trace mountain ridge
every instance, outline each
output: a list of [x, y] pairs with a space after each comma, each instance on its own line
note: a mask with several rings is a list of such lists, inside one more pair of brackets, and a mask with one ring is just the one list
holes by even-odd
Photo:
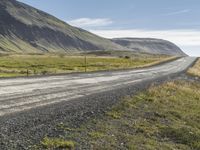
[[137, 52], [142, 52], [156, 54], [165, 54], [178, 55], [182, 56], [186, 55], [180, 48], [173, 43], [169, 41], [161, 39], [149, 38], [115, 38], [111, 40], [118, 44], [133, 50]]
[[[88, 32], [88, 31], [71, 26], [64, 22], [44, 12], [22, 3], [14, 0], [0, 0], [0, 17], [2, 21], [0, 25], [2, 29], [0, 33], [5, 36], [9, 35], [9, 38], [15, 36], [13, 37], [23, 41], [29, 44], [33, 47], [45, 52], [54, 52], [54, 49], [59, 49], [55, 51], [60, 51], [64, 52], [72, 50], [72, 51], [77, 50], [97, 50], [99, 49], [104, 50], [108, 48], [117, 49], [122, 49], [121, 46], [114, 43], [107, 39], [105, 39]], [[51, 43], [50, 46], [47, 44]]]
[[[82, 51], [112, 50], [129, 50], [136, 51], [132, 48], [124, 45], [110, 39], [103, 38], [80, 28], [74, 27], [70, 25], [47, 13], [15, 0], [1, 0], [0, 3], [0, 52], [3, 53], [39, 53], [53, 52], [56, 53], [70, 53]], [[181, 50], [176, 47], [176, 52]], [[170, 54], [169, 52], [165, 54]], [[177, 53], [178, 55], [182, 53]], [[172, 55], [175, 53], [171, 53]]]

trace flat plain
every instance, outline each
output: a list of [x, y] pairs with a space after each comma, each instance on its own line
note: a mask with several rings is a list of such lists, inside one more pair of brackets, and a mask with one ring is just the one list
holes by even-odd
[[108, 55], [104, 56], [88, 55], [90, 54], [84, 55], [71, 56], [62, 54], [58, 55], [53, 54], [35, 55], [19, 55], [13, 54], [15, 55], [6, 55], [0, 56], [0, 77], [6, 77], [27, 76], [39, 75], [56, 74], [76, 72], [83, 72], [88, 71], [86, 72], [105, 70], [129, 69], [138, 68], [154, 65], [159, 63], [163, 61], [174, 59], [175, 58], [163, 55], [147, 55], [137, 57], [135, 56], [110, 56]]

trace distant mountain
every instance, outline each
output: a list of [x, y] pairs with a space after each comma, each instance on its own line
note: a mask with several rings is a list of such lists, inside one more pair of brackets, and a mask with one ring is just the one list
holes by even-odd
[[21, 53], [30, 53], [53, 52], [58, 53], [65, 52], [67, 53], [79, 51], [86, 51], [109, 50], [123, 50], [144, 51], [150, 53], [156, 53], [169, 54], [176, 55], [183, 54], [181, 50], [177, 47], [171, 43], [158, 40], [158, 42], [155, 40], [144, 40], [140, 39], [131, 41], [126, 39], [115, 39], [111, 40], [100, 37], [85, 30], [71, 26], [68, 24], [44, 12], [22, 3], [15, 0], [0, 0], [0, 53], [10, 53], [14, 52]]
[[186, 55], [179, 47], [172, 43], [168, 41], [159, 39], [147, 38], [116, 38], [111, 40], [116, 43], [129, 49], [132, 49], [133, 51], [142, 52], [156, 54], [162, 54], [171, 55], [184, 56]]

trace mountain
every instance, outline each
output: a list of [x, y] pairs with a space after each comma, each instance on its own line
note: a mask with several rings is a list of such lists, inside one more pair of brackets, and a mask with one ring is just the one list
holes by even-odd
[[147, 38], [115, 38], [117, 39], [112, 39], [112, 41], [118, 44], [134, 51], [147, 53], [158, 54], [175, 55], [180, 56], [184, 56], [186, 55], [179, 47], [172, 43], [168, 41], [159, 39]]
[[113, 49], [115, 50], [120, 49], [124, 49], [120, 45], [116, 44], [109, 40], [98, 36], [79, 28], [73, 27], [62, 21], [46, 13], [39, 10], [17, 1], [13, 0], [0, 0], [0, 50], [7, 52], [67, 52], [79, 50], [98, 50]]
[[178, 55], [183, 54], [181, 50], [177, 47], [171, 43], [159, 40], [156, 43], [156, 40], [136, 39], [113, 39], [113, 40], [100, 37], [85, 30], [71, 26], [53, 16], [32, 7], [23, 3], [19, 2], [15, 0], [0, 0], [0, 53], [33, 53], [50, 52], [61, 53], [65, 52], [68, 53], [80, 51], [115, 50], [123, 50], [142, 51], [150, 53], [156, 53]]

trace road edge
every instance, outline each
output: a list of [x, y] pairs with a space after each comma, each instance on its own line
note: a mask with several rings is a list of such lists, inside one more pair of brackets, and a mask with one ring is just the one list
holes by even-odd
[[4, 139], [3, 143], [0, 146], [1, 149], [7, 149], [8, 147], [6, 141], [10, 143], [9, 145], [16, 149], [20, 147], [24, 149], [31, 145], [36, 144], [43, 138], [47, 135], [50, 136], [59, 134], [55, 127], [62, 122], [67, 123], [76, 127], [92, 118], [96, 118], [100, 116], [110, 109], [113, 105], [121, 101], [125, 97], [134, 95], [141, 91], [145, 90], [152, 85], [158, 85], [164, 82], [170, 81], [175, 79], [185, 73], [187, 69], [194, 65], [196, 59], [193, 63], [184, 70], [180, 72], [168, 75], [163, 76], [155, 79], [150, 79], [139, 83], [127, 85], [123, 85], [116, 89], [91, 95], [76, 99], [71, 100], [67, 102], [61, 102], [56, 104], [40, 107], [30, 110], [0, 117], [0, 140]]

